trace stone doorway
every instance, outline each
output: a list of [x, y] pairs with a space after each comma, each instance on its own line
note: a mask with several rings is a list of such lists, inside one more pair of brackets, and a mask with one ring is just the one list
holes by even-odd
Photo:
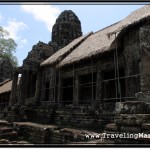
[[73, 77], [71, 77], [63, 79], [62, 84], [62, 88], [61, 86], [62, 90], [62, 101], [63, 105], [70, 104], [74, 103], [73, 102]]

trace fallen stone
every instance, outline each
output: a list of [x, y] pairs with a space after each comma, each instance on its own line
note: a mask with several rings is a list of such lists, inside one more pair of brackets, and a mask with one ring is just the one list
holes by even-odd
[[142, 129], [145, 129], [150, 130], [150, 123], [146, 123], [142, 124]]
[[2, 120], [0, 120], [0, 127], [9, 127], [11, 125], [8, 121]]
[[0, 139], [0, 144], [9, 144], [11, 142], [9, 140], [5, 139]]
[[18, 141], [17, 144], [29, 144], [29, 142], [25, 141]]
[[11, 132], [13, 131], [13, 129], [8, 127], [0, 127], [0, 135], [4, 133]]
[[105, 130], [112, 131], [117, 131], [118, 129], [116, 124], [114, 123], [110, 123], [112, 124], [108, 124], [105, 126]]
[[149, 114], [150, 110], [150, 104], [145, 102], [137, 101], [128, 101], [124, 102], [117, 102], [115, 108], [115, 113], [118, 114]]
[[3, 133], [0, 137], [1, 138], [7, 139], [11, 141], [13, 141], [17, 139], [18, 137], [18, 136], [17, 132], [13, 131], [11, 132]]
[[121, 126], [121, 129], [120, 127], [121, 132], [132, 133], [141, 133], [141, 128], [139, 127], [125, 126]]
[[130, 114], [120, 114], [116, 116], [115, 117], [115, 121], [114, 121], [117, 125], [122, 126], [120, 125], [131, 126], [141, 126], [142, 122], [143, 124], [143, 119], [147, 118], [146, 117], [142, 117], [142, 115]]

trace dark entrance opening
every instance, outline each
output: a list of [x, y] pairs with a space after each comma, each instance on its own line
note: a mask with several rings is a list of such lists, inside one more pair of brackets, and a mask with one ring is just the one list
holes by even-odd
[[96, 86], [97, 74], [95, 73], [91, 73], [89, 74], [83, 75], [79, 77], [79, 104], [90, 104], [92, 100], [95, 100], [96, 98]]
[[27, 98], [29, 98], [34, 97], [36, 88], [36, 73], [31, 71], [29, 71], [28, 82], [27, 96]]
[[64, 105], [68, 104], [72, 104], [73, 100], [73, 77], [71, 77], [63, 79], [62, 86], [62, 102]]
[[47, 82], [45, 84], [45, 99], [43, 100], [48, 101], [49, 99], [49, 90], [50, 84], [51, 83]]

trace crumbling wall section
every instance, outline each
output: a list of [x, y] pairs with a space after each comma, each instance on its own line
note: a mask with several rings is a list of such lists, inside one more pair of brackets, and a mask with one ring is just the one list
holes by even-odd
[[[40, 91], [41, 89], [41, 102], [44, 101], [46, 101], [53, 103], [55, 102], [55, 98], [56, 86], [56, 72], [54, 68], [50, 67], [45, 67], [47, 68], [43, 68], [42, 73], [42, 83]], [[47, 101], [46, 98], [45, 100], [46, 94], [46, 89], [48, 93], [49, 90], [49, 93]]]
[[149, 120], [150, 118], [150, 113], [149, 115], [150, 109], [150, 104], [148, 103], [143, 102], [139, 101], [128, 101], [126, 102], [120, 102], [116, 103], [116, 106], [115, 111], [116, 109], [115, 118], [115, 122], [111, 124], [106, 125], [105, 130], [104, 132], [108, 134], [118, 134], [119, 136], [115, 138], [103, 139], [105, 141], [109, 140], [113, 141], [114, 144], [148, 144], [149, 142], [148, 137], [147, 139], [147, 134], [149, 134], [150, 128]]
[[67, 144], [72, 142], [76, 142], [87, 141], [91, 139], [86, 138], [85, 135], [88, 134], [96, 134], [96, 132], [89, 131], [85, 130], [81, 130], [70, 128], [63, 128], [59, 126], [50, 125], [34, 124], [36, 123], [26, 122], [18, 122], [20, 123], [15, 122], [13, 123], [14, 129], [18, 132], [18, 136], [20, 140], [25, 140], [32, 144], [53, 144], [51, 145], [60, 144]]

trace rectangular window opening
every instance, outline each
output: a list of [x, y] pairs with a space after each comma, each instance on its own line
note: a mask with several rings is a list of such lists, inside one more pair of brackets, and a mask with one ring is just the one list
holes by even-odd
[[79, 104], [90, 104], [92, 100], [95, 100], [96, 98], [96, 86], [97, 74], [95, 73], [89, 73], [91, 74], [81, 75], [79, 78]]
[[[102, 90], [102, 99], [106, 99], [107, 100], [112, 99], [116, 100], [119, 99], [120, 96], [118, 87], [118, 83], [117, 74], [116, 76], [116, 80], [115, 77], [115, 70], [112, 70], [108, 71], [104, 71], [103, 74]], [[124, 69], [119, 69], [119, 78], [120, 78], [119, 80], [121, 93], [121, 97], [125, 97], [126, 89], [125, 78], [121, 78], [125, 76], [125, 74]]]
[[34, 97], [36, 88], [36, 73], [35, 73], [31, 71], [29, 72], [28, 81], [28, 85], [27, 94], [27, 98], [29, 98]]
[[61, 86], [62, 92], [62, 103], [65, 105], [74, 103], [73, 102], [73, 77], [69, 77], [71, 78], [67, 78], [63, 79], [62, 84], [62, 88]]

